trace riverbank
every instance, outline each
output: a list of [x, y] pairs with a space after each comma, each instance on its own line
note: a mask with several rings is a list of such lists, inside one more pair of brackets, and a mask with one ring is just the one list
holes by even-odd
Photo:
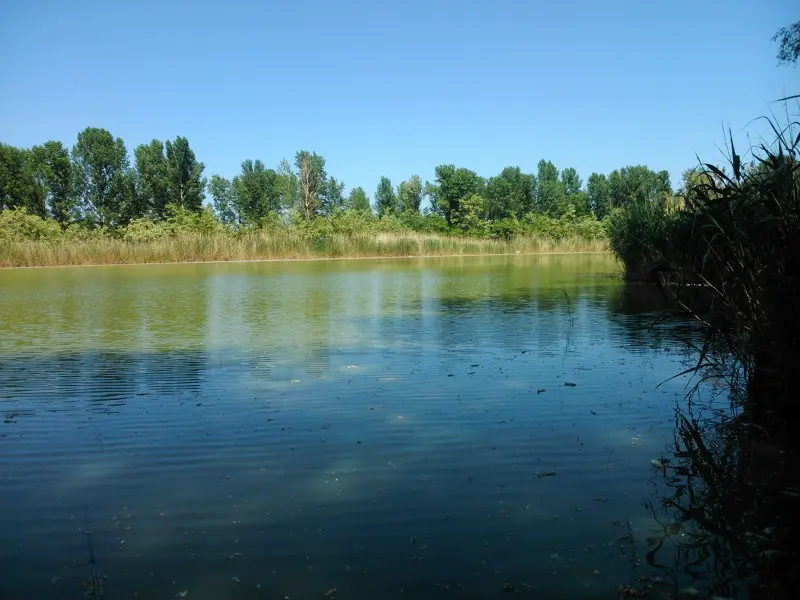
[[409, 232], [346, 235], [338, 234], [313, 238], [292, 232], [274, 231], [253, 231], [238, 237], [214, 233], [208, 234], [189, 232], [172, 237], [142, 242], [110, 238], [83, 240], [0, 240], [0, 268], [27, 267], [167, 263], [216, 262], [310, 259], [373, 258], [581, 252], [601, 252], [609, 250], [606, 240], [588, 240], [575, 236], [556, 240], [537, 236], [518, 236], [507, 241]]

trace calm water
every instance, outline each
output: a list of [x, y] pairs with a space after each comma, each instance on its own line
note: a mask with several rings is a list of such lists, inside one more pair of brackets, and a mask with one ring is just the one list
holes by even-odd
[[672, 435], [675, 401], [686, 392], [683, 378], [657, 386], [686, 366], [674, 345], [645, 331], [653, 316], [612, 276], [619, 268], [605, 255], [185, 265], [0, 271], [0, 598], [80, 598], [89, 574], [86, 528], [91, 530], [98, 571], [105, 577], [105, 598], [276, 598], [491, 598], [515, 589], [517, 597], [615, 597], [618, 584], [630, 581], [631, 565], [620, 548], [620, 522], [642, 536], [653, 526], [642, 503], [656, 485], [650, 460], [659, 456]]

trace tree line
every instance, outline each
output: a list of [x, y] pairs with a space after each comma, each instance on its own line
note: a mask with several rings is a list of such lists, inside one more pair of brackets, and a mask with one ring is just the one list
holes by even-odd
[[[346, 184], [327, 172], [325, 158], [314, 152], [298, 150], [293, 162], [283, 159], [276, 169], [266, 167], [262, 160], [244, 159], [240, 172], [230, 179], [216, 174], [204, 177], [205, 165], [199, 161], [185, 136], [163, 142], [157, 139], [134, 148], [132, 161], [122, 139], [101, 128], [89, 127], [78, 134], [76, 144], [69, 150], [61, 141], [50, 141], [27, 149], [0, 143], [0, 209], [24, 208], [30, 213], [65, 224], [77, 222], [92, 227], [121, 227], [136, 219], [162, 220], [171, 205], [198, 212], [208, 205], [220, 222], [236, 226], [257, 226], [266, 218], [289, 213], [302, 220], [331, 215], [343, 210], [373, 212], [379, 216], [433, 214], [444, 220], [449, 229], [471, 231], [482, 223], [520, 219], [529, 216], [605, 218], [612, 209], [641, 201], [665, 202], [672, 194], [669, 174], [640, 165], [624, 167], [607, 174], [592, 173], [585, 183], [573, 167], [560, 170], [549, 160], [540, 160], [535, 173], [525, 173], [519, 166], [508, 166], [495, 176], [486, 178], [469, 169], [451, 164], [436, 165], [434, 181], [423, 182], [417, 174], [394, 186], [389, 177], [382, 176], [371, 198], [363, 187], [354, 187], [345, 195]], [[423, 199], [429, 199], [429, 206], [422, 212]]]

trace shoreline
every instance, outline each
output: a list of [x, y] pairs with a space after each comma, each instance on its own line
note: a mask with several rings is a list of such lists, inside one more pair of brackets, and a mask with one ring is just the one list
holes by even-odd
[[520, 252], [510, 253], [468, 253], [409, 255], [388, 255], [341, 257], [316, 257], [245, 259], [223, 260], [162, 261], [144, 262], [72, 264], [52, 265], [15, 266], [0, 266], [0, 271], [17, 270], [50, 269], [114, 267], [131, 267], [175, 265], [220, 264], [229, 263], [233, 264], [254, 263], [289, 262], [349, 261], [419, 259], [469, 257], [527, 256], [569, 255], [586, 254], [612, 254], [611, 250], [577, 250], [575, 251]]

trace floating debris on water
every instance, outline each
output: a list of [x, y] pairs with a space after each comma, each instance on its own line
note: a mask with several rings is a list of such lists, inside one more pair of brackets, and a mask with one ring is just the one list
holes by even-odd
[[538, 478], [555, 476], [557, 472], [553, 471], [542, 471], [544, 472], [540, 472], [535, 476]]
[[570, 382], [565, 382], [564, 385], [566, 387], [576, 387], [577, 385], [576, 383]]

